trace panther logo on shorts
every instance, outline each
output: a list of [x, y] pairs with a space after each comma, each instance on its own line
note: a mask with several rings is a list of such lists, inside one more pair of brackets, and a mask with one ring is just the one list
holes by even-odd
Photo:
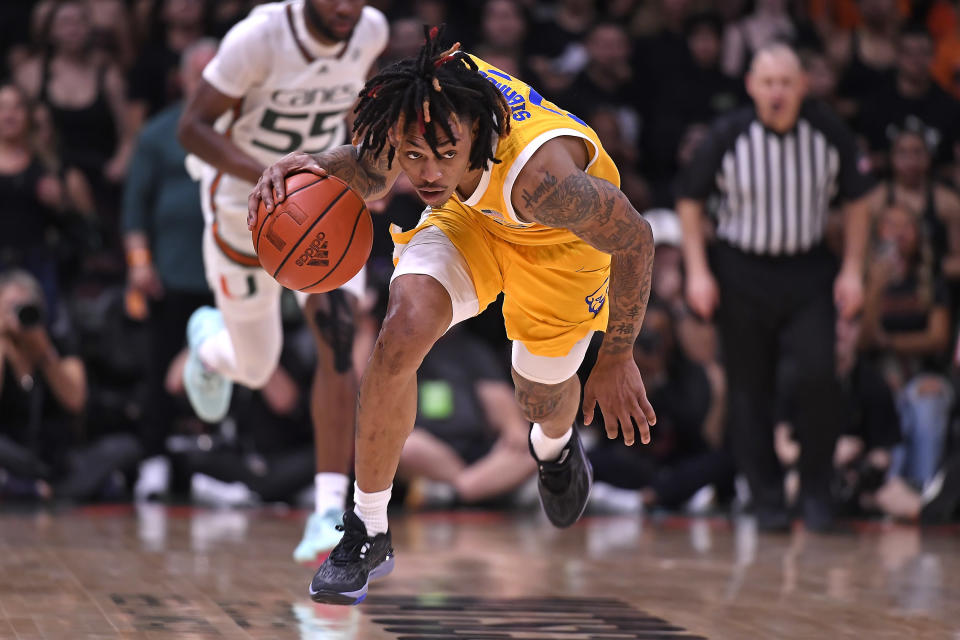
[[586, 297], [585, 300], [589, 311], [596, 317], [603, 308], [607, 297], [609, 277], [607, 278], [598, 289]]

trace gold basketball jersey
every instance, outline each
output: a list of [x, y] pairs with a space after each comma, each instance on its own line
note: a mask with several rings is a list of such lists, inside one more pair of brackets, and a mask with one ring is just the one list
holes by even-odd
[[497, 142], [495, 156], [500, 162], [490, 164], [484, 172], [476, 190], [469, 198], [463, 199], [454, 196], [454, 200], [484, 217], [490, 231], [506, 240], [520, 244], [552, 244], [572, 241], [575, 237], [569, 231], [522, 222], [514, 210], [511, 199], [514, 185], [519, 174], [536, 151], [549, 140], [563, 136], [582, 138], [588, 150], [587, 174], [606, 180], [619, 187], [620, 180], [617, 168], [602, 146], [596, 134], [584, 121], [542, 97], [534, 88], [472, 55], [482, 74], [500, 90], [507, 102], [510, 112], [510, 133]]
[[415, 229], [402, 233], [396, 226], [391, 229], [395, 245], [395, 260], [399, 260], [413, 236], [426, 226], [438, 226], [461, 254], [468, 265], [481, 311], [503, 291], [504, 295], [503, 312], [508, 337], [522, 342], [533, 354], [552, 358], [566, 355], [574, 344], [593, 330], [605, 330], [609, 311], [606, 304], [609, 282], [610, 256], [592, 247], [569, 230], [520, 221], [510, 200], [517, 176], [536, 151], [547, 141], [564, 135], [582, 139], [589, 151], [587, 173], [619, 186], [619, 173], [593, 130], [586, 123], [543, 98], [534, 88], [473, 56], [482, 74], [500, 90], [510, 107], [510, 133], [496, 142], [495, 157], [501, 161], [487, 167], [475, 192], [468, 199], [455, 196], [439, 207], [429, 207]]

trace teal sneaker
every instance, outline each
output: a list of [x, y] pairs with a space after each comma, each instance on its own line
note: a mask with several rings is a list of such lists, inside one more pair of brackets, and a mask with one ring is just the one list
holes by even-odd
[[187, 324], [187, 338], [189, 353], [183, 369], [183, 381], [187, 396], [197, 416], [206, 422], [215, 423], [223, 419], [229, 409], [233, 383], [223, 375], [206, 368], [200, 360], [198, 352], [199, 346], [208, 338], [224, 328], [221, 312], [206, 305], [193, 312]]
[[342, 526], [342, 511], [338, 509], [330, 509], [322, 513], [312, 512], [307, 521], [303, 538], [294, 551], [293, 556], [296, 562], [307, 563], [315, 561], [319, 555], [333, 549], [341, 539], [342, 532], [337, 530], [337, 526]]

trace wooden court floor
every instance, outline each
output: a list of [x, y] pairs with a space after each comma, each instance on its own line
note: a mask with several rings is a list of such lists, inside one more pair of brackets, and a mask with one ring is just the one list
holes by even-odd
[[806, 534], [801, 528], [786, 536], [757, 535], [750, 519], [588, 518], [569, 531], [555, 531], [542, 519], [491, 514], [428, 514], [392, 519], [397, 558], [397, 571], [374, 587], [365, 603], [350, 608], [313, 605], [305, 594], [313, 568], [294, 564], [289, 556], [301, 531], [304, 514], [269, 511], [213, 511], [153, 506], [78, 509], [59, 513], [0, 513], [0, 640], [135, 639], [470, 640], [805, 639], [960, 639], [960, 530], [954, 527], [920, 532], [914, 528], [880, 523], [859, 526], [849, 533], [827, 537]]

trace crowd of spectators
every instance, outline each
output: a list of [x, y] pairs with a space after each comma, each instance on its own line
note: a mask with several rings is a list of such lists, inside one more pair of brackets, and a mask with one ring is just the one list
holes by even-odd
[[[862, 315], [837, 324], [836, 365], [850, 408], [835, 453], [834, 499], [843, 512], [937, 521], [954, 517], [960, 482], [960, 435], [956, 413], [960, 270], [960, 5], [946, 0], [468, 0], [378, 0], [392, 27], [385, 62], [417, 53], [424, 23], [447, 22], [449, 37], [591, 123], [619, 167], [624, 192], [653, 225], [657, 245], [651, 303], [634, 354], [659, 417], [651, 446], [630, 448], [589, 437], [598, 490], [594, 510], [717, 508], [749, 502], [737, 478], [725, 427], [726, 381], [716, 330], [685, 305], [680, 229], [674, 212], [676, 178], [717, 116], [749, 103], [743, 80], [754, 52], [773, 41], [786, 41], [799, 53], [808, 74], [810, 98], [824, 102], [854, 131], [877, 184], [869, 194], [872, 222]], [[237, 392], [229, 418], [219, 425], [204, 425], [191, 414], [180, 383], [184, 326], [191, 311], [209, 300], [202, 269], [199, 188], [190, 178], [174, 132], [183, 102], [222, 36], [258, 2], [244, 0], [10, 0], [0, 10], [0, 501], [169, 499], [233, 505], [308, 501], [313, 474], [309, 406], [312, 338], [292, 300], [285, 306], [285, 348], [281, 366], [262, 390]], [[497, 306], [441, 340], [421, 370], [418, 421], [401, 461], [399, 498], [409, 507], [524, 503], [535, 469], [526, 447], [526, 425], [512, 401], [506, 341]], [[387, 199], [371, 204], [377, 235], [369, 266], [368, 316], [357, 330], [356, 369], [361, 373], [384, 308], [392, 251], [386, 230], [391, 222], [409, 229], [423, 208], [402, 179]], [[798, 446], [784, 405], [773, 437], [788, 496], [796, 496]], [[838, 230], [827, 242], [839, 256], [842, 237]]]

